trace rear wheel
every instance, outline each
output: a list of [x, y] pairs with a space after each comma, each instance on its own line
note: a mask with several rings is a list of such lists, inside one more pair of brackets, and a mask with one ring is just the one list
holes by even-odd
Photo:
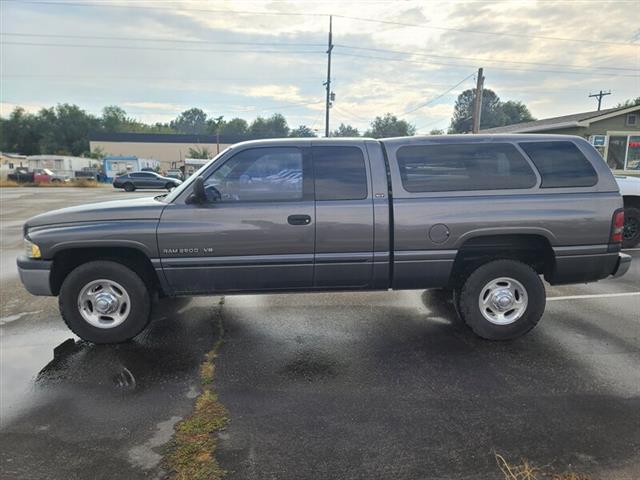
[[61, 287], [59, 295], [59, 306], [63, 319], [71, 330], [82, 339], [96, 343], [117, 343], [126, 341], [134, 337], [146, 327], [150, 320], [151, 298], [148, 287], [136, 272], [121, 264], [111, 261], [92, 261], [79, 266], [66, 277]]
[[131, 183], [125, 183], [123, 187], [125, 191], [129, 192], [133, 192], [135, 190], [135, 186]]
[[625, 220], [624, 218], [623, 241], [623, 248], [630, 248], [634, 247], [640, 243], [640, 209], [632, 207], [628, 207], [624, 209]]
[[455, 301], [458, 313], [468, 326], [480, 337], [491, 340], [506, 340], [513, 339], [525, 334], [537, 324], [545, 310], [546, 296], [544, 286], [539, 276], [530, 266], [516, 260], [495, 260], [480, 266], [470, 274], [461, 288], [456, 292]]

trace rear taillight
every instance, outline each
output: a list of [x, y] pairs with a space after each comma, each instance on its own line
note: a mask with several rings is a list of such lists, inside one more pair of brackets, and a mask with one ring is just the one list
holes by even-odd
[[624, 219], [624, 209], [619, 209], [614, 213], [612, 221], [612, 225], [610, 243], [622, 243], [623, 239]]

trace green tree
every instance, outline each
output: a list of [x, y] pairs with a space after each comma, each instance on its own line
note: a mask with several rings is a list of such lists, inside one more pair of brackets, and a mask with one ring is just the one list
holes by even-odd
[[183, 112], [174, 120], [170, 122], [170, 126], [176, 131], [183, 134], [207, 134], [207, 114], [202, 110], [198, 108], [192, 108]]
[[208, 133], [213, 134], [220, 133], [221, 128], [225, 123], [223, 115], [218, 117], [212, 118], [207, 119], [206, 124]]
[[371, 122], [369, 131], [365, 132], [365, 136], [376, 138], [383, 138], [403, 136], [411, 136], [415, 134], [416, 130], [415, 126], [404, 120], [400, 120], [394, 115], [387, 113], [382, 117], [378, 116]]
[[10, 114], [8, 119], [3, 119], [0, 128], [0, 143], [2, 151], [30, 155], [40, 153], [40, 141], [42, 137], [37, 116], [26, 112], [22, 107], [16, 107]]
[[103, 107], [101, 119], [102, 127], [106, 132], [119, 132], [125, 130], [129, 122], [125, 110], [120, 107], [115, 105]]
[[88, 156], [91, 158], [96, 159], [98, 160], [103, 158], [107, 155], [105, 151], [100, 147], [98, 146], [92, 150], [89, 154]]
[[629, 99], [622, 103], [620, 103], [615, 107], [618, 108], [625, 108], [640, 105], [640, 96], [633, 99]]
[[[501, 126], [535, 120], [528, 109], [523, 103], [515, 101], [502, 102], [497, 94], [492, 90], [484, 88], [481, 109], [481, 129]], [[449, 133], [466, 133], [472, 130], [472, 120], [475, 96], [475, 89], [468, 89], [461, 93], [458, 97], [455, 104], [453, 115], [449, 129]]]
[[38, 114], [39, 129], [42, 135], [40, 142], [40, 153], [51, 154], [62, 154], [79, 155], [89, 152], [88, 133], [99, 129], [100, 120], [76, 105], [66, 104], [59, 104], [55, 107], [42, 109]]
[[221, 124], [219, 133], [224, 135], [243, 138], [247, 136], [248, 130], [248, 124], [245, 119], [238, 118], [234, 118], [230, 120]]
[[428, 133], [431, 135], [443, 135], [445, 133], [444, 130], [440, 129], [433, 129]]
[[[453, 116], [449, 130], [449, 133], [464, 133], [472, 131], [472, 122], [475, 94], [475, 89], [469, 89], [462, 92], [458, 97], [455, 104]], [[489, 89], [484, 89], [481, 108], [481, 122], [482, 128], [489, 128], [503, 125], [502, 120], [503, 119], [500, 99], [495, 92]]]
[[535, 120], [528, 108], [522, 102], [509, 100], [501, 104], [503, 118], [502, 119], [503, 125], [509, 125], [531, 121]]
[[290, 137], [315, 137], [317, 136], [315, 132], [310, 128], [305, 125], [300, 125], [300, 126], [296, 128], [291, 130], [289, 134]]
[[330, 135], [336, 137], [359, 137], [360, 135], [358, 129], [348, 124], [341, 123], [337, 129]]
[[189, 158], [198, 159], [208, 159], [213, 157], [212, 152], [206, 147], [190, 147], [188, 150]]
[[251, 124], [249, 128], [249, 135], [253, 138], [283, 138], [288, 136], [289, 132], [289, 128], [286, 120], [284, 116], [278, 113], [277, 113], [268, 118], [265, 118], [258, 116]]

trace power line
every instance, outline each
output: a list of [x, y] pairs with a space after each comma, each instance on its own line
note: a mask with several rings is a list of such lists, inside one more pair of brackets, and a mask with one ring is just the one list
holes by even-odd
[[536, 62], [532, 62], [513, 60], [502, 60], [485, 58], [469, 57], [462, 57], [447, 55], [428, 54], [416, 52], [364, 47], [353, 46], [342, 44], [336, 44], [336, 47], [349, 48], [347, 49], [370, 51], [409, 55], [415, 56], [462, 60], [482, 62], [511, 63], [515, 64], [534, 65], [557, 67], [577, 68], [586, 69], [619, 70], [624, 71], [640, 72], [640, 70], [636, 68], [597, 66], [563, 64]]
[[366, 119], [363, 117], [361, 117], [350, 112], [348, 112], [334, 105], [333, 108], [340, 114], [358, 122], [370, 122], [370, 119]]
[[[344, 15], [334, 14], [334, 17], [352, 20], [431, 30], [452, 31], [462, 33], [468, 33], [481, 35], [504, 36], [523, 38], [534, 38], [546, 40], [624, 46], [640, 46], [632, 41], [631, 43], [587, 39], [525, 34], [510, 32], [500, 32], [484, 31], [450, 27], [444, 27], [431, 25], [417, 24]], [[164, 7], [97, 3], [93, 4], [74, 2], [42, 1], [33, 0], [2, 0], [6, 2], [37, 5], [94, 8], [110, 8], [167, 11], [175, 12], [175, 8], [168, 8]], [[331, 15], [327, 13], [279, 12], [226, 10], [218, 9], [191, 8], [187, 9], [180, 7], [180, 11], [191, 12], [222, 13], [228, 15], [250, 15], [327, 17]]]
[[[132, 41], [212, 45], [239, 45], [262, 46], [295, 47], [324, 47], [324, 44], [316, 43], [296, 43], [229, 41], [187, 40], [154, 37], [150, 38], [136, 37], [107, 36], [52, 34], [10, 32], [0, 32], [1, 36], [9, 36], [47, 38], [84, 39], [99, 40]], [[338, 47], [354, 50], [399, 54], [431, 58], [436, 58], [495, 63], [500, 63], [560, 67], [576, 69], [586, 69], [640, 72], [640, 69], [622, 67], [578, 65], [523, 61], [517, 60], [506, 60], [472, 57], [464, 57], [448, 55], [429, 54], [417, 52], [369, 47], [362, 47], [343, 44], [334, 44]], [[11, 42], [3, 42], [7, 44], [15, 44]]]
[[532, 35], [508, 32], [499, 32], [483, 31], [446, 27], [442, 27], [430, 25], [422, 25], [400, 22], [359, 17], [343, 15], [334, 15], [335, 17], [340, 18], [369, 22], [425, 29], [429, 29], [447, 31], [453, 31], [463, 33], [468, 33], [484, 35], [505, 36], [524, 38], [535, 38], [547, 40], [599, 44], [625, 46], [639, 46], [634, 43], [615, 42], [609, 41], [592, 40], [573, 38]]
[[[15, 74], [11, 73], [7, 74], [2, 72], [0, 78], [15, 78], [38, 79], [58, 79], [62, 80], [79, 79], [99, 79], [132, 80], [173, 80], [185, 83], [192, 81], [210, 82], [211, 80], [226, 81], [246, 81], [247, 77], [195, 77], [189, 76], [188, 78], [182, 77], [170, 77], [154, 75], [131, 75], [95, 74], [91, 75], [79, 74], [25, 74], [19, 73]], [[283, 81], [294, 83], [316, 84], [322, 80], [312, 77], [305, 77], [297, 79], [288, 79]], [[272, 81], [282, 81], [277, 78]]]
[[[176, 7], [170, 7], [128, 5], [108, 3], [91, 3], [69, 2], [28, 0], [1, 0], [3, 1], [24, 4], [73, 7], [133, 9], [142, 10], [169, 11], [176, 12]], [[247, 11], [200, 8], [184, 8], [180, 7], [181, 11], [191, 12], [218, 13], [244, 15], [260, 15], [283, 16], [305, 16], [328, 17], [330, 14], [318, 13], [286, 12]]]
[[405, 111], [400, 115], [406, 115], [414, 112], [431, 104], [437, 100], [443, 97], [472, 77], [474, 77], [475, 73], [472, 73], [459, 82], [440, 94], [426, 102], [412, 109]]
[[233, 53], [235, 54], [252, 53], [292, 54], [301, 54], [324, 53], [322, 50], [271, 50], [259, 49], [255, 50], [239, 49], [201, 49], [179, 48], [158, 47], [125, 45], [90, 45], [68, 44], [52, 43], [30, 42], [19, 42], [9, 41], [7, 42], [2, 42], [2, 45], [12, 45], [31, 46], [52, 47], [75, 48], [87, 48], [135, 50], [170, 51], [195, 52]]
[[103, 36], [81, 35], [55, 34], [27, 33], [12, 32], [0, 32], [1, 36], [37, 37], [75, 39], [109, 40], [122, 41], [132, 41], [193, 44], [216, 45], [248, 45], [257, 46], [261, 45], [270, 46], [279, 46], [286, 47], [290, 46], [303, 47], [323, 47], [325, 44], [315, 43], [294, 43], [272, 42], [254, 42], [232, 41], [189, 40], [154, 37], [147, 38], [139, 37]]
[[[604, 72], [596, 72], [598, 73], [589, 72], [550, 70], [534, 69], [521, 69], [495, 66], [491, 70], [502, 70], [511, 71], [530, 72], [551, 73], [562, 74], [585, 75], [594, 77], [603, 76], [639, 78], [640, 75], [621, 74]], [[357, 58], [370, 59], [385, 60], [417, 64], [432, 65], [441, 65], [464, 68], [473, 67], [477, 65], [448, 63], [438, 62], [433, 62], [419, 61], [404, 59], [366, 55], [353, 54], [336, 51], [335, 55], [352, 57]]]

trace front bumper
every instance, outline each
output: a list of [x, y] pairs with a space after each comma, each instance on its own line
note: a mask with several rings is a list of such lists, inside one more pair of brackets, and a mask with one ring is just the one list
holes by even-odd
[[35, 259], [31, 259], [21, 254], [17, 259], [17, 265], [20, 278], [24, 286], [28, 292], [34, 295], [49, 296], [53, 295], [51, 290], [50, 281], [50, 273], [53, 262], [49, 260]]
[[631, 264], [632, 258], [629, 254], [619, 253], [618, 257], [618, 261], [612, 275], [615, 278], [622, 276], [629, 270]]

